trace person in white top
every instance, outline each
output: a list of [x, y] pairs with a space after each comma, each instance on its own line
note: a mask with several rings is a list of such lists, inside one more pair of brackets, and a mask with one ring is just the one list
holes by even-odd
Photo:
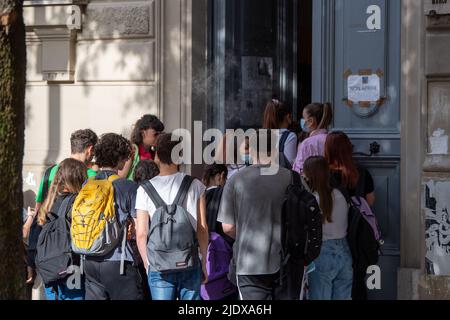
[[303, 172], [304, 178], [313, 193], [316, 197], [323, 215], [323, 241], [320, 255], [314, 262], [315, 266], [315, 270], [308, 275], [309, 289], [309, 298], [312, 300], [350, 300], [352, 295], [353, 274], [352, 259], [351, 252], [347, 241], [348, 211], [349, 207], [343, 194], [339, 190], [331, 188], [329, 166], [324, 157], [319, 156], [315, 156], [307, 159], [304, 165]]
[[[202, 259], [201, 272], [198, 267], [191, 270], [176, 272], [172, 272], [163, 274], [149, 270], [149, 262], [147, 254], [147, 240], [149, 229], [149, 223], [157, 209], [143, 187], [140, 187], [137, 192], [136, 204], [137, 216], [137, 242], [138, 248], [146, 269], [149, 273], [149, 284], [153, 300], [199, 300], [201, 282], [207, 282], [208, 276], [206, 272], [206, 262], [204, 257], [206, 257], [208, 242], [208, 229], [206, 219], [206, 212], [205, 199], [204, 195], [206, 188], [200, 181], [195, 179], [192, 183], [189, 189], [185, 200], [182, 206], [189, 212], [189, 219], [196, 233]], [[175, 146], [179, 144], [179, 141], [172, 141], [172, 135], [168, 134], [163, 134], [158, 137], [156, 148], [156, 154], [155, 161], [158, 165], [161, 173], [150, 181], [163, 201], [168, 204], [172, 204], [177, 196], [183, 180], [186, 175], [178, 171], [178, 167], [172, 157], [172, 152]]]
[[[285, 134], [288, 136], [283, 139], [284, 141], [283, 152], [285, 157], [289, 162], [292, 166], [293, 165], [297, 155], [297, 149], [298, 141], [297, 136], [294, 132], [290, 132], [288, 129], [292, 123], [292, 109], [285, 104], [276, 99], [273, 99], [267, 103], [264, 115], [263, 129], [279, 130], [280, 142]], [[277, 148], [281, 150], [281, 146], [278, 145]]]

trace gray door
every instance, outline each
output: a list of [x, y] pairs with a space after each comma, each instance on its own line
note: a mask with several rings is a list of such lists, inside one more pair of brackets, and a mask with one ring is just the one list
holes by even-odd
[[350, 136], [355, 147], [355, 156], [361, 164], [367, 167], [373, 176], [375, 181], [376, 203], [374, 210], [379, 220], [385, 243], [379, 265], [381, 272], [381, 289], [370, 290], [370, 299], [397, 299], [397, 269], [400, 263], [400, 103], [400, 52], [401, 0], [321, 0], [313, 2], [313, 90], [313, 100], [322, 101], [332, 101], [334, 105], [334, 129], [346, 132]]

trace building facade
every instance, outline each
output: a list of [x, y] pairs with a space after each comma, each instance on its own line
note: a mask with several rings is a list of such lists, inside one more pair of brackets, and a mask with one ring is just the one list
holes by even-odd
[[[418, 0], [146, 0], [138, 1], [32, 0], [24, 2], [27, 29], [28, 63], [26, 149], [24, 164], [24, 190], [30, 203], [45, 166], [63, 159], [70, 153], [68, 140], [73, 130], [90, 127], [100, 134], [111, 131], [129, 135], [133, 123], [144, 113], [158, 114], [170, 130], [181, 128], [193, 129], [193, 121], [202, 121], [205, 128], [247, 128], [260, 126], [265, 102], [274, 95], [294, 106], [294, 117], [299, 120], [303, 107], [310, 101], [332, 102], [334, 107], [333, 129], [347, 131], [355, 147], [355, 156], [374, 176], [377, 198], [374, 210], [379, 219], [385, 243], [379, 265], [369, 276], [380, 272], [380, 281], [373, 280], [370, 295], [372, 299], [445, 299], [450, 297], [450, 153], [448, 147], [450, 119], [450, 5], [446, 1]], [[198, 176], [202, 167], [191, 166], [189, 170]]]

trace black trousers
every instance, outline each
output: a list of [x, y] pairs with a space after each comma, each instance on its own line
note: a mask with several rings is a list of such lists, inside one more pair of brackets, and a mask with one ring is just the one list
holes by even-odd
[[253, 275], [245, 276], [237, 275], [237, 283], [241, 300], [248, 300], [252, 301], [259, 300], [277, 300], [277, 292], [279, 285], [279, 273], [269, 275]]
[[85, 300], [143, 300], [142, 283], [142, 279], [137, 267], [130, 262], [125, 262], [125, 270], [124, 275], [120, 275], [120, 261], [103, 261], [85, 260], [84, 269], [86, 293]]

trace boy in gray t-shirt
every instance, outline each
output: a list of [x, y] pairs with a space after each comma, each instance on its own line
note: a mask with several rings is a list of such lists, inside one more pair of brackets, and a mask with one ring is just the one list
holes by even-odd
[[[291, 181], [292, 177], [291, 171], [280, 167], [277, 173], [273, 175], [263, 175], [264, 169], [267, 169], [274, 160], [277, 151], [272, 152], [271, 139], [266, 139], [267, 147], [256, 150], [250, 146], [250, 153], [256, 164], [236, 173], [227, 183], [224, 189], [221, 205], [219, 210], [218, 221], [222, 222], [224, 232], [236, 240], [234, 247], [234, 259], [236, 266], [237, 283], [242, 300], [263, 300], [274, 299], [273, 294], [280, 267], [281, 235], [281, 220], [282, 206], [287, 188]], [[259, 131], [257, 135], [259, 142], [263, 135], [271, 137]]]

